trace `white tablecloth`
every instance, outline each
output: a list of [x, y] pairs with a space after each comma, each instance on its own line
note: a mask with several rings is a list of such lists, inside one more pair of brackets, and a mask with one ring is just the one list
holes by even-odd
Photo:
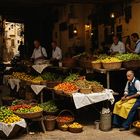
[[35, 94], [37, 95], [47, 86], [43, 85], [31, 85], [31, 87]]
[[105, 89], [103, 92], [99, 93], [84, 94], [80, 93], [75, 93], [73, 94], [73, 98], [76, 109], [78, 109], [88, 105], [92, 104], [106, 100], [109, 100], [111, 103], [112, 105], [114, 102], [113, 91], [109, 89]]
[[9, 78], [8, 83], [13, 90], [16, 86], [16, 90], [18, 93], [20, 86], [20, 82], [22, 82], [18, 79], [10, 79]]
[[23, 128], [26, 128], [27, 125], [24, 119], [21, 120], [21, 121], [14, 123], [12, 123], [9, 125], [5, 123], [0, 122], [0, 130], [2, 130], [6, 136], [10, 136], [9, 135], [12, 131], [14, 129], [15, 125], [17, 125]]
[[41, 74], [44, 69], [49, 66], [51, 65], [49, 64], [41, 64], [39, 65], [34, 65], [32, 66], [34, 70], [35, 70], [39, 73]]

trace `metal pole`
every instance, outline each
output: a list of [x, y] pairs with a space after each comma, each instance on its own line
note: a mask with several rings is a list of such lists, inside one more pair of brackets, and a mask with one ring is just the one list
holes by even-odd
[[107, 73], [107, 89], [110, 89], [110, 74], [108, 70]]

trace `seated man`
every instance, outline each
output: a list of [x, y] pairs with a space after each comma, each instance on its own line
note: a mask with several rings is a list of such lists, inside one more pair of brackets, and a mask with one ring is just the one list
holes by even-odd
[[134, 76], [134, 72], [130, 70], [131, 71], [128, 71], [126, 75], [128, 80], [126, 85], [124, 95], [121, 99], [120, 101], [116, 102], [116, 104], [115, 104], [113, 112], [114, 116], [113, 121], [113, 125], [117, 127], [121, 127], [120, 130], [120, 131], [124, 131], [129, 129], [131, 124], [132, 124], [133, 121], [136, 113], [137, 108], [140, 106], [140, 81], [135, 78]]

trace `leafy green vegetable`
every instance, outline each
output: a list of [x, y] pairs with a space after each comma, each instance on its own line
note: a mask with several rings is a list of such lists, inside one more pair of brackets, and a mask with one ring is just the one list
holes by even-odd
[[140, 55], [136, 54], [129, 53], [125, 54], [117, 54], [116, 57], [123, 61], [136, 60], [140, 60]]
[[45, 102], [39, 105], [42, 109], [43, 108], [44, 111], [53, 112], [59, 111], [58, 110], [57, 106], [56, 106], [54, 101], [53, 100], [49, 100], [51, 101]]
[[65, 82], [72, 82], [78, 79], [79, 75], [77, 74], [71, 74], [65, 78], [64, 81]]
[[64, 78], [59, 75], [54, 73], [48, 72], [46, 73], [44, 73], [40, 76], [44, 79], [42, 80], [53, 81], [62, 81], [63, 79]]

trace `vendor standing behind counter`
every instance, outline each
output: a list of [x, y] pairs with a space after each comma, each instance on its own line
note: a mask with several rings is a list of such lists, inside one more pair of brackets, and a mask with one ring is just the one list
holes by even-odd
[[135, 44], [135, 50], [133, 50], [129, 47], [126, 48], [132, 53], [140, 54], [140, 42], [139, 35], [136, 33], [132, 33], [131, 35], [131, 39]]
[[110, 52], [111, 54], [120, 53], [125, 53], [125, 46], [123, 42], [119, 41], [118, 37], [117, 36], [113, 36], [113, 44], [111, 45]]
[[51, 61], [53, 65], [58, 66], [59, 61], [62, 59], [62, 53], [61, 49], [57, 46], [57, 42], [55, 41], [54, 41], [51, 43], [52, 47], [52, 56]]
[[41, 47], [39, 40], [35, 40], [34, 43], [34, 47], [35, 47], [31, 58], [34, 62], [35, 64], [39, 64], [40, 63], [47, 58], [47, 53], [45, 49], [46, 48]]

